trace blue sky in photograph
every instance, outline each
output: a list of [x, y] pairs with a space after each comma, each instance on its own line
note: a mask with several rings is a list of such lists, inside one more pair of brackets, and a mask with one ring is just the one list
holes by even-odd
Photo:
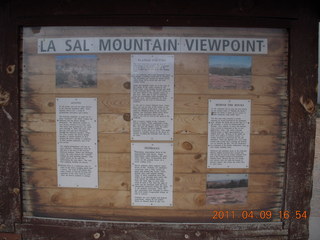
[[210, 67], [214, 66], [235, 67], [245, 67], [247, 68], [252, 66], [252, 57], [250, 56], [232, 56], [216, 55], [212, 55], [210, 56], [209, 57], [209, 65]]

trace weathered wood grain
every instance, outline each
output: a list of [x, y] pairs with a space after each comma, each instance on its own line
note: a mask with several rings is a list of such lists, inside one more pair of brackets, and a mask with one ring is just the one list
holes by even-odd
[[[208, 116], [204, 115], [176, 114], [174, 118], [174, 132], [177, 134], [208, 134]], [[22, 123], [23, 131], [30, 132], [56, 132], [56, 123], [55, 114], [27, 114], [26, 112], [22, 118]], [[130, 133], [130, 121], [126, 118], [126, 114], [98, 114], [98, 133]], [[279, 116], [267, 115], [253, 115], [251, 118], [251, 133], [261, 135], [278, 135], [281, 131], [281, 120]]]
[[[192, 54], [180, 53], [175, 55], [174, 77], [175, 81], [174, 112], [174, 207], [131, 207], [130, 124], [130, 84], [131, 54], [97, 54], [97, 88], [57, 88], [55, 81], [55, 55], [37, 55], [35, 45], [38, 37], [59, 36], [57, 32], [40, 28], [37, 37], [32, 36], [24, 38], [25, 53], [23, 63], [21, 114], [24, 198], [25, 215], [30, 216], [49, 216], [97, 219], [130, 220], [132, 216], [141, 221], [183, 221], [210, 222], [210, 212], [211, 208], [226, 210], [235, 209], [238, 215], [244, 210], [272, 209], [278, 211], [282, 205], [285, 155], [285, 142], [287, 109], [287, 32], [282, 30], [259, 29], [253, 32], [247, 29], [237, 29], [233, 31], [226, 28], [215, 28], [215, 37], [257, 37], [268, 38], [268, 55], [252, 55], [252, 68], [251, 85], [249, 89], [230, 89], [226, 90], [212, 89], [208, 88], [209, 70], [208, 57], [213, 54]], [[87, 189], [57, 188], [56, 155], [55, 97], [98, 97], [99, 189]], [[250, 162], [249, 169], [207, 169], [208, 99], [252, 99]], [[208, 173], [249, 173], [248, 200], [246, 204], [230, 205], [206, 205], [206, 178]], [[128, 28], [114, 28], [113, 37], [125, 30], [130, 36], [148, 36], [149, 32], [157, 31], [157, 36], [176, 36], [175, 28], [164, 28], [160, 31], [147, 28], [139, 28], [138, 32], [133, 32]], [[76, 36], [84, 30], [66, 27], [62, 30], [70, 36]], [[199, 29], [185, 29], [185, 36], [198, 36]], [[93, 36], [97, 33], [106, 34], [103, 29], [97, 28], [92, 32], [87, 32], [82, 36]], [[212, 33], [204, 31], [201, 36], [212, 36]]]
[[[215, 211], [233, 211], [235, 217], [222, 219], [212, 219], [213, 215], [213, 209], [197, 209], [196, 211], [192, 210], [174, 209], [160, 208], [162, 209], [152, 209], [149, 214], [145, 214], [146, 209], [137, 208], [137, 207], [129, 209], [123, 208], [100, 208], [98, 211], [93, 208], [60, 206], [38, 205], [35, 211], [30, 205], [25, 205], [26, 213], [26, 217], [32, 218], [33, 215], [44, 217], [51, 217], [67, 219], [71, 218], [80, 220], [84, 218], [94, 220], [101, 220], [106, 218], [110, 221], [139, 222], [137, 221], [147, 222], [149, 225], [151, 222], [180, 223], [188, 223], [188, 225], [199, 222], [204, 226], [209, 224], [202, 224], [205, 223], [219, 223], [220, 227], [224, 223], [240, 222], [254, 225], [263, 222], [281, 222], [277, 214], [280, 208], [278, 207], [270, 208], [274, 218], [272, 219], [242, 219], [242, 213], [252, 211], [256, 217], [260, 215], [260, 211], [255, 209], [249, 210], [245, 208], [238, 210], [233, 207], [224, 208], [223, 206], [214, 206]], [[242, 224], [239, 226], [235, 226], [236, 230], [240, 230]]]
[[[207, 114], [208, 110], [208, 99], [252, 99], [252, 115], [267, 115], [286, 116], [287, 104], [286, 97], [255, 95], [208, 95], [194, 94], [190, 95], [184, 94], [174, 96], [174, 110], [176, 114]], [[55, 113], [55, 98], [61, 97], [94, 97], [98, 99], [98, 110], [99, 114], [110, 113], [130, 113], [130, 94], [85, 94], [85, 96], [81, 94], [35, 94], [33, 95], [23, 96], [21, 106], [24, 112], [43, 113]]]
[[[203, 94], [226, 95], [234, 94], [235, 95], [286, 95], [286, 85], [287, 77], [279, 76], [265, 76], [253, 75], [251, 78], [251, 86], [248, 90], [244, 89], [214, 89], [208, 88], [208, 81], [209, 77], [208, 74], [202, 75], [192, 75], [182, 74], [178, 75], [176, 74], [174, 78], [175, 90], [175, 94]], [[103, 73], [101, 74], [97, 74], [97, 87], [93, 87], [84, 89], [80, 88], [60, 88], [56, 87], [56, 79], [55, 75], [26, 74], [22, 80], [23, 95], [24, 95], [41, 93], [50, 94], [74, 94], [78, 93], [95, 94], [107, 94], [126, 93], [130, 93], [130, 84], [131, 80], [129, 74], [109, 74]]]
[[[79, 189], [67, 188], [63, 189], [49, 188], [30, 189], [25, 195], [25, 203], [28, 203], [30, 200], [34, 202], [34, 205], [42, 205], [66, 207], [72, 207], [76, 208], [81, 207], [102, 208], [122, 208], [129, 209], [133, 208], [146, 209], [150, 209], [150, 207], [131, 207], [131, 196], [130, 191], [107, 190], [97, 189]], [[201, 209], [212, 210], [213, 206], [216, 209], [230, 209], [230, 205], [226, 204], [220, 205], [212, 205], [206, 204], [206, 198], [205, 193], [193, 192], [175, 192], [173, 196], [173, 207], [157, 207], [157, 209], [171, 209], [188, 210], [192, 209], [196, 211]], [[246, 203], [242, 204], [232, 204], [231, 209], [242, 209], [251, 210], [280, 207], [281, 205], [281, 197], [276, 197], [272, 194], [266, 194], [262, 192], [250, 192]], [[154, 211], [146, 211], [145, 216], [154, 215]]]
[[[174, 136], [174, 153], [203, 153], [207, 151], [207, 135], [194, 135], [178, 134]], [[131, 148], [130, 141], [130, 134], [99, 134], [98, 138], [99, 140], [99, 152], [104, 153], [129, 153]], [[44, 152], [56, 152], [56, 133], [30, 133], [22, 139], [22, 146], [24, 150], [28, 150]], [[251, 140], [250, 153], [256, 153], [275, 154], [280, 152], [285, 149], [284, 143], [276, 136], [270, 135], [252, 135]]]
[[[290, 211], [301, 210], [310, 212], [310, 199], [312, 195], [312, 173], [314, 158], [314, 153], [316, 125], [316, 111], [317, 95], [315, 90], [317, 87], [317, 80], [318, 52], [311, 49], [317, 48], [320, 40], [315, 36], [311, 36], [314, 31], [318, 31], [319, 27], [319, 23], [315, 18], [316, 14], [314, 10], [309, 7], [300, 12], [300, 20], [296, 22], [292, 28], [290, 41], [291, 49], [290, 59], [291, 69], [297, 69], [290, 72], [290, 109], [288, 117], [288, 143], [287, 170], [285, 202], [286, 209]], [[297, 221], [289, 218], [286, 222], [289, 229], [289, 236], [293, 239], [308, 239], [308, 220]], [[303, 41], [304, 50], [302, 52], [300, 45]]]
[[[228, 173], [283, 173], [285, 161], [284, 154], [280, 157], [278, 153], [276, 154], [250, 154], [250, 168], [246, 169], [228, 169]], [[207, 159], [206, 152], [202, 153], [180, 154], [174, 154], [174, 173], [225, 173], [226, 169], [207, 169]], [[50, 170], [56, 170], [56, 152], [45, 152], [23, 151], [23, 168], [27, 171]], [[99, 153], [99, 167], [100, 171], [104, 171], [122, 173], [131, 171], [130, 158], [130, 153]]]
[[[283, 184], [282, 179], [284, 174], [259, 174], [253, 173], [249, 175], [249, 187], [248, 189], [249, 193], [254, 192], [262, 192], [280, 194], [282, 190]], [[26, 189], [49, 188], [57, 188], [57, 174], [55, 170], [41, 170], [33, 171], [33, 169], [24, 172], [23, 180]], [[206, 182], [207, 174], [195, 173], [187, 174], [175, 173], [174, 180], [174, 192], [206, 192]], [[103, 172], [99, 171], [99, 189], [108, 190], [131, 191], [131, 183], [130, 172], [123, 173], [115, 172]]]

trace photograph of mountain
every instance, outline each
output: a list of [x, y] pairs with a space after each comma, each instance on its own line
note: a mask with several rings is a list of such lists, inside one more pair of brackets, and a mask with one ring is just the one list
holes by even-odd
[[97, 57], [94, 55], [66, 55], [62, 56], [56, 56], [56, 88], [86, 88], [97, 87]]
[[251, 89], [251, 84], [252, 56], [234, 56], [214, 55], [210, 55], [209, 58], [209, 89]]
[[207, 182], [206, 199], [207, 204], [242, 204], [247, 202], [248, 184], [248, 174], [207, 174]]

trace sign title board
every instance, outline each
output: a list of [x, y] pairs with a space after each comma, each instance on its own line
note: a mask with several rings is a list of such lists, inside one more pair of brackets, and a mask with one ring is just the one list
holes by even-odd
[[212, 38], [176, 37], [108, 37], [104, 38], [92, 37], [90, 38], [50, 38], [38, 39], [38, 54], [45, 54], [78, 53], [146, 53], [150, 52], [155, 53], [219, 53], [244, 54], [268, 54], [268, 40], [265, 38]]

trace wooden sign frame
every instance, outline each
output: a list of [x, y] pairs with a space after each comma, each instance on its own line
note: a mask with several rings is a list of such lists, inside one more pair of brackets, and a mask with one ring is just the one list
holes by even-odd
[[275, 1], [264, 3], [257, 1], [227, 1], [208, 5], [204, 3], [188, 1], [183, 4], [151, 1], [134, 4], [129, 1], [121, 1], [107, 5], [94, 1], [89, 5], [84, 1], [52, 2], [44, 3], [36, 0], [22, 2], [13, 0], [4, 2], [0, 7], [0, 34], [3, 38], [0, 43], [0, 122], [1, 126], [0, 137], [0, 237], [19, 239], [15, 234], [21, 235], [23, 239], [53, 238], [64, 239], [182, 239], [222, 239], [231, 237], [244, 238], [266, 237], [270, 239], [308, 239], [308, 220], [291, 217], [279, 223], [246, 223], [241, 225], [234, 223], [208, 224], [186, 224], [134, 223], [134, 215], [131, 222], [110, 222], [40, 218], [23, 218], [21, 200], [28, 197], [22, 194], [20, 173], [22, 169], [20, 151], [20, 97], [19, 88], [21, 63], [19, 57], [20, 27], [32, 26], [36, 32], [38, 26], [81, 26], [85, 25], [100, 26], [143, 26], [146, 22], [151, 26], [214, 26], [234, 27], [287, 28], [289, 32], [289, 88], [289, 109], [288, 118], [286, 180], [283, 210], [293, 214], [300, 210], [310, 212], [310, 200], [312, 193], [312, 177], [314, 150], [316, 109], [317, 53], [318, 38], [317, 37], [319, 10], [309, 2], [293, 3], [289, 2], [279, 3]]

